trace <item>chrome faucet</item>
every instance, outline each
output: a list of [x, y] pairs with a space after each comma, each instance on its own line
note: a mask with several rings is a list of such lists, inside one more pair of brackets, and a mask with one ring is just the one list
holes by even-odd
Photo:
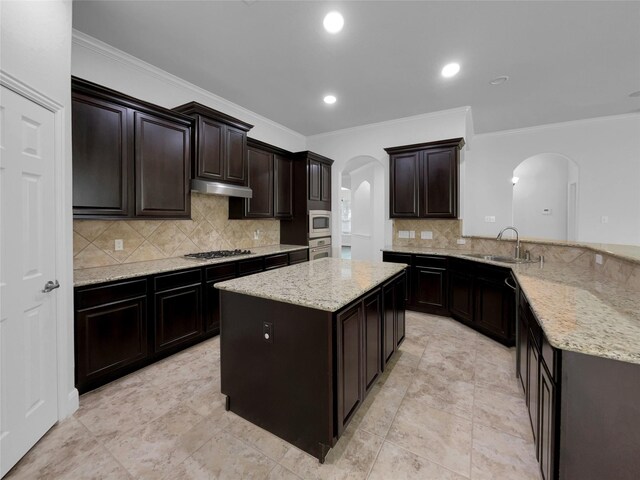
[[520, 243], [518, 230], [514, 227], [510, 226], [505, 228], [500, 231], [496, 238], [496, 240], [501, 240], [503, 235], [506, 230], [512, 230], [516, 233], [516, 237], [515, 258], [520, 258]]

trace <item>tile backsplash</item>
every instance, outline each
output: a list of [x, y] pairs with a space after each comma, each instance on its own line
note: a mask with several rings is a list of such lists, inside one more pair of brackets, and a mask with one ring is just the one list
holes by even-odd
[[[457, 219], [395, 219], [393, 222], [393, 245], [400, 246], [414, 246], [438, 248], [454, 248], [469, 249], [468, 245], [457, 245], [456, 240], [461, 237], [461, 220]], [[400, 238], [400, 231], [415, 231], [415, 238]], [[422, 239], [420, 233], [424, 231], [431, 232], [433, 239]]]
[[[192, 220], [73, 220], [73, 241], [74, 269], [78, 269], [173, 257], [195, 252], [211, 250], [258, 247], [280, 243], [280, 221], [271, 219], [255, 220], [228, 220], [228, 197], [201, 194], [193, 192], [191, 196], [192, 206]], [[115, 251], [115, 239], [123, 239], [123, 250]], [[257, 240], [253, 238], [256, 231], [259, 231]]]

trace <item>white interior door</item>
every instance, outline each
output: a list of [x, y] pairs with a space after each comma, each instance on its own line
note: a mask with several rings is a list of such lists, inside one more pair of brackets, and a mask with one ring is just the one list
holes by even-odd
[[38, 440], [57, 421], [56, 318], [56, 289], [44, 294], [45, 282], [55, 279], [55, 243], [54, 150], [54, 113], [4, 87], [1, 87], [0, 96], [0, 263], [0, 476], [4, 475]]

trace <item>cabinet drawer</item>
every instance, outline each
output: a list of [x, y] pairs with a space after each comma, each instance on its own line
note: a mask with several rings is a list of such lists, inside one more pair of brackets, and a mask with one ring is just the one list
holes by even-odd
[[420, 267], [424, 267], [446, 269], [447, 267], [447, 257], [434, 256], [416, 255], [414, 257], [414, 266]]
[[234, 262], [232, 263], [227, 263], [220, 265], [211, 266], [206, 268], [206, 280], [219, 280], [223, 278], [232, 277], [236, 275], [237, 264]]
[[383, 262], [398, 263], [404, 263], [411, 266], [411, 254], [403, 254], [388, 252], [383, 252]]
[[288, 265], [288, 254], [286, 253], [281, 254], [269, 256], [264, 258], [265, 266], [265, 270], [282, 267]]
[[261, 256], [260, 258], [251, 259], [238, 262], [238, 275], [240, 276], [260, 272], [264, 270], [264, 260]]
[[287, 255], [289, 255], [289, 264], [293, 264], [305, 262], [308, 260], [308, 251], [309, 250], [305, 249], [303, 250], [291, 252]]
[[78, 289], [76, 290], [75, 309], [83, 309], [124, 299], [145, 295], [147, 292], [147, 278], [122, 282], [118, 283]]
[[158, 275], [154, 277], [154, 290], [157, 291], [169, 289], [192, 284], [200, 283], [202, 279], [202, 273], [201, 269], [195, 269], [193, 270], [184, 271], [162, 275]]

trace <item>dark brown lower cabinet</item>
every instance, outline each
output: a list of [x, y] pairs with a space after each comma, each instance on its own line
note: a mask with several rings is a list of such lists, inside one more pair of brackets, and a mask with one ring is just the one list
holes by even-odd
[[453, 318], [466, 322], [472, 322], [474, 311], [474, 285], [472, 276], [457, 270], [449, 270], [449, 312]]
[[365, 360], [364, 364], [365, 374], [365, 391], [368, 392], [375, 382], [381, 372], [382, 342], [381, 334], [382, 330], [381, 317], [381, 293], [379, 289], [363, 299], [364, 329], [364, 346], [365, 352], [364, 356]]
[[308, 250], [305, 249], [249, 259], [240, 262], [236, 261], [122, 281], [74, 288], [75, 322], [75, 383], [80, 393], [87, 392], [173, 353], [219, 333], [220, 329], [220, 292], [213, 287], [215, 283], [256, 272], [261, 271], [265, 268], [278, 268], [290, 263], [299, 263], [307, 260]]
[[406, 320], [405, 313], [407, 293], [407, 279], [406, 275], [404, 275], [398, 279], [394, 280], [394, 296], [395, 332], [395, 339], [397, 348], [404, 341], [406, 328]]
[[403, 275], [383, 285], [382, 290], [382, 320], [381, 324], [382, 334], [382, 371], [404, 339], [405, 335], [405, 314], [406, 298], [407, 294], [406, 289], [406, 274]]
[[337, 314], [337, 344], [337, 415], [338, 423], [337, 434], [341, 435], [352, 416], [361, 404], [364, 396], [362, 363], [364, 355], [362, 341], [364, 327], [362, 302], [358, 303], [349, 309]]
[[[376, 286], [352, 303], [335, 312], [330, 312], [227, 291], [221, 291], [222, 335], [220, 341], [221, 363], [221, 392], [226, 395], [228, 409], [323, 461], [330, 448], [334, 446], [362, 404], [382, 369], [381, 354], [385, 342], [382, 335], [386, 321], [390, 323], [391, 338], [390, 347], [396, 347], [396, 339], [405, 329], [396, 330], [397, 318], [403, 323], [403, 309], [406, 292], [404, 271], [380, 287]], [[268, 339], [259, 334], [266, 331], [272, 333]]]
[[289, 259], [289, 264], [291, 265], [308, 261], [308, 249], [288, 253]]
[[[530, 331], [527, 346], [527, 396], [525, 400], [527, 405], [535, 444], [538, 445], [538, 423], [539, 401], [539, 390], [538, 392], [540, 368], [539, 357], [539, 349]], [[536, 446], [536, 458], [538, 458], [538, 449]]]
[[556, 441], [556, 413], [558, 409], [556, 407], [556, 386], [544, 362], [540, 364], [539, 379], [539, 398], [538, 402], [539, 406], [538, 441], [539, 445], [538, 452], [538, 459], [540, 466], [542, 475], [544, 480], [551, 480], [555, 478], [555, 463], [556, 453], [555, 449]]
[[87, 288], [75, 295], [76, 308], [75, 321], [75, 350], [76, 386], [81, 393], [125, 374], [133, 369], [148, 356], [147, 327], [147, 280], [143, 279]]
[[383, 339], [383, 366], [387, 364], [393, 354], [396, 350], [395, 331], [395, 290], [393, 284], [390, 283], [382, 287], [383, 297], [382, 333]]
[[515, 319], [515, 292], [504, 283], [505, 278], [510, 278], [510, 269], [496, 266], [480, 264], [476, 261], [444, 256], [408, 254], [392, 252], [383, 252], [383, 261], [407, 263], [410, 267], [408, 277], [406, 309], [437, 315], [449, 316], [508, 346], [514, 345]]
[[[447, 294], [447, 281], [446, 258], [441, 257], [437, 259], [437, 263], [433, 261], [421, 260], [423, 257], [416, 256], [414, 263], [418, 263], [413, 268], [413, 282], [414, 291], [412, 296], [413, 300], [411, 305], [412, 309], [432, 314], [448, 315]], [[431, 267], [424, 264], [435, 264]]]
[[201, 269], [187, 271], [156, 276], [154, 282], [156, 288], [154, 292], [155, 319], [154, 332], [154, 352], [160, 352], [192, 342], [203, 333], [202, 310], [202, 282]]
[[500, 339], [508, 339], [512, 338], [512, 329], [516, 326], [514, 325], [515, 311], [515, 296], [513, 291], [505, 286], [504, 278], [510, 277], [508, 271], [503, 271], [502, 274], [493, 271], [488, 274], [481, 274], [474, 280], [475, 308], [475, 314], [473, 320], [479, 329], [483, 330], [488, 334], [496, 337]]
[[217, 265], [205, 268], [205, 272], [204, 311], [204, 324], [205, 332], [215, 335], [219, 333], [220, 329], [220, 291], [213, 287], [215, 283], [235, 278], [237, 274], [237, 264], [234, 262], [221, 265]]

